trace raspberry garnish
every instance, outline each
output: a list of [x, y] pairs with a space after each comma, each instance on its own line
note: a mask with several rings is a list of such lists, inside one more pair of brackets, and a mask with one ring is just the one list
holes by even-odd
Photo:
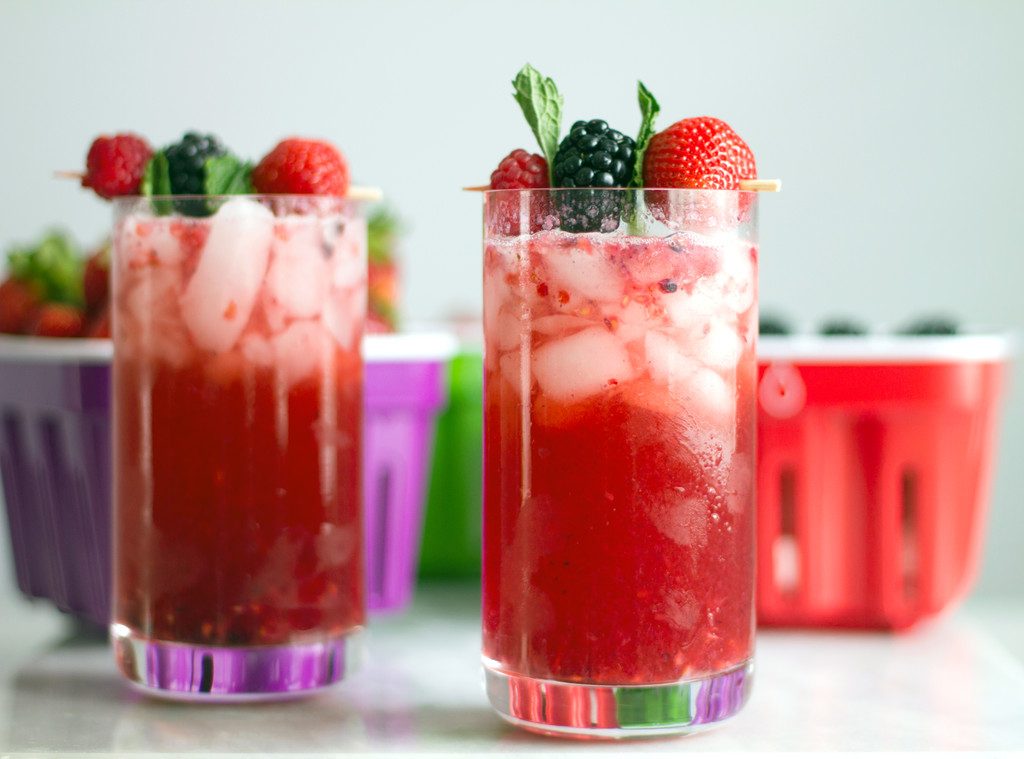
[[347, 163], [341, 153], [332, 145], [326, 142], [296, 138], [282, 140], [253, 170], [252, 179], [256, 192], [268, 194], [305, 194], [345, 196], [349, 185], [349, 175]]
[[704, 116], [685, 119], [679, 121], [653, 136], [645, 153], [643, 170], [644, 186], [651, 188], [679, 188], [735, 190], [739, 188], [739, 180], [756, 178], [755, 158], [749, 147], [727, 123], [719, 119]]
[[101, 197], [109, 199], [114, 197], [137, 194], [144, 173], [145, 167], [152, 154], [152, 150], [145, 140], [133, 134], [126, 133], [112, 136], [101, 136], [95, 139], [89, 149], [86, 161], [86, 173], [81, 182], [84, 187], [92, 188]]
[[536, 154], [531, 154], [522, 149], [516, 149], [503, 159], [492, 173], [490, 180], [490, 188], [495, 190], [518, 189], [536, 189], [548, 187], [548, 165], [543, 156]]

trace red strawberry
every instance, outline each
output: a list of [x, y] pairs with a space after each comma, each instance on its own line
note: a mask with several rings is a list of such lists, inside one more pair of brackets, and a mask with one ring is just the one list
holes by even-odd
[[109, 251], [106, 247], [95, 253], [86, 261], [83, 274], [83, 292], [85, 301], [86, 311], [91, 314], [96, 312], [106, 305], [109, 294]]
[[756, 178], [756, 166], [752, 151], [733, 129], [723, 121], [712, 117], [697, 117], [680, 120], [652, 137], [644, 157], [643, 176], [645, 188], [739, 189], [739, 180]]
[[81, 180], [82, 186], [91, 188], [100, 196], [108, 199], [113, 197], [138, 194], [146, 165], [152, 155], [152, 150], [146, 141], [134, 134], [127, 133], [111, 136], [104, 135], [96, 138], [90, 147], [86, 162], [86, 174]]
[[256, 192], [270, 194], [307, 194], [345, 196], [349, 185], [349, 175], [347, 163], [341, 153], [332, 145], [326, 142], [295, 138], [290, 138], [282, 141], [258, 163], [252, 173], [252, 181]]
[[0, 285], [0, 333], [20, 334], [26, 330], [40, 306], [41, 301], [33, 287], [25, 282], [13, 279], [8, 279]]
[[92, 338], [111, 338], [110, 310], [109, 305], [106, 305], [103, 309], [90, 323], [86, 331], [86, 336]]
[[544, 157], [538, 154], [530, 154], [522, 149], [516, 149], [503, 159], [491, 175], [490, 180], [490, 188], [495, 190], [516, 189], [530, 189], [545, 188], [549, 186], [549, 176], [548, 165]]
[[48, 303], [41, 308], [30, 326], [29, 334], [50, 337], [78, 337], [82, 333], [84, 325], [84, 315], [81, 309], [66, 304]]

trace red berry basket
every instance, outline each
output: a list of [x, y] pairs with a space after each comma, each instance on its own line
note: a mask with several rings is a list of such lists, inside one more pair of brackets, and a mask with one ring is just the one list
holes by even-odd
[[950, 607], [970, 590], [978, 568], [995, 457], [998, 418], [1010, 347], [1009, 338], [997, 335], [960, 335], [956, 336], [763, 337], [759, 344], [758, 433], [758, 619], [762, 625], [905, 629]]

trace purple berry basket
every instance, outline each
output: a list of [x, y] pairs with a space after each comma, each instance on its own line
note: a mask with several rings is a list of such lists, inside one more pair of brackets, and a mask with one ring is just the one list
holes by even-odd
[[[104, 628], [109, 623], [111, 545], [110, 342], [106, 340], [65, 340], [0, 336], [0, 468], [17, 583], [24, 596], [49, 600], [61, 610]], [[368, 600], [371, 611], [395, 611], [411, 599], [420, 540], [426, 485], [436, 415], [446, 401], [445, 369], [455, 347], [454, 337], [441, 333], [368, 336], [365, 345], [364, 489]]]
[[457, 347], [454, 336], [440, 333], [369, 336], [364, 346], [365, 365], [364, 418], [364, 511], [367, 566], [368, 606], [372, 611], [397, 611], [409, 602], [414, 584], [422, 532], [428, 473], [437, 416], [447, 399], [446, 368]]
[[71, 340], [0, 337], [0, 467], [18, 587], [28, 597], [50, 599], [60, 610], [105, 627], [109, 619], [111, 504], [110, 375], [111, 344], [105, 340]]

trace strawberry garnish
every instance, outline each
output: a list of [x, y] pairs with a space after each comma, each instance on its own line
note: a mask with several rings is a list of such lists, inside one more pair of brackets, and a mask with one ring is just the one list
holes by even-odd
[[643, 172], [644, 186], [650, 188], [680, 188], [737, 190], [740, 180], [756, 178], [756, 166], [753, 154], [749, 147], [727, 123], [719, 119], [705, 116], [680, 120], [652, 137], [645, 153]]

